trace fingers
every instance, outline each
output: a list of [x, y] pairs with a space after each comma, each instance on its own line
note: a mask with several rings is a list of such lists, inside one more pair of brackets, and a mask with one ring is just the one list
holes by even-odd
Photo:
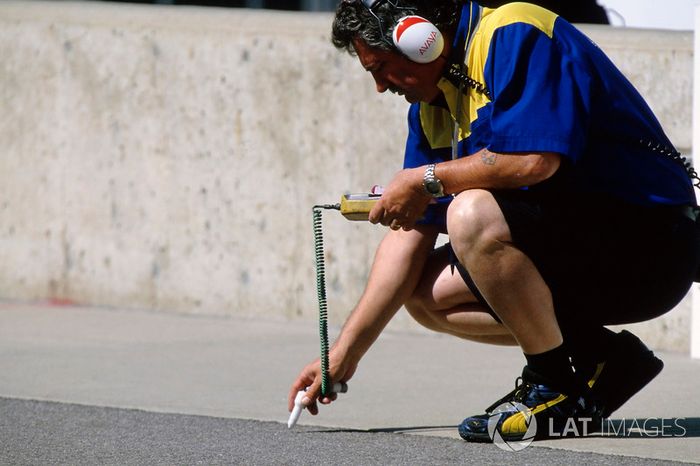
[[393, 213], [386, 210], [382, 204], [381, 199], [369, 213], [369, 222], [375, 224], [379, 223], [395, 231], [402, 229], [402, 228], [407, 231], [413, 228], [415, 221], [411, 219], [410, 211], [403, 213]]
[[306, 396], [302, 399], [302, 403], [308, 410], [312, 415], [318, 414], [318, 410], [317, 399], [320, 394], [321, 381], [319, 376], [307, 389], [306, 392]]
[[327, 405], [337, 400], [338, 394], [334, 392], [332, 392], [324, 396], [321, 393], [321, 382], [320, 379], [318, 381], [313, 383], [306, 391], [306, 395], [302, 403], [306, 405], [310, 413], [314, 415], [318, 413], [318, 403]]
[[[291, 386], [288, 396], [288, 408], [291, 413], [294, 407], [294, 401], [299, 391], [306, 391], [309, 398], [312, 394], [315, 386], [320, 385], [320, 362], [316, 360], [305, 367]], [[319, 380], [318, 384], [315, 382]]]
[[376, 224], [383, 220], [385, 216], [385, 211], [382, 205], [381, 198], [371, 210], [368, 216], [368, 220], [373, 224]]
[[309, 379], [302, 374], [295, 381], [292, 385], [289, 392], [288, 397], [288, 411], [290, 412], [293, 410], [297, 393], [306, 389], [306, 387], [312, 383], [314, 379]]
[[[326, 405], [336, 401], [337, 397], [337, 393], [329, 393], [324, 396], [321, 395], [322, 378], [321, 374], [320, 361], [318, 359], [304, 368], [298, 377], [291, 386], [288, 396], [288, 411], [292, 412], [295, 406], [295, 400], [300, 391], [304, 393], [299, 399], [300, 403], [313, 415], [317, 414], [319, 410], [318, 403]], [[340, 382], [345, 383], [352, 377], [357, 367], [357, 363], [345, 363], [340, 366], [334, 364], [331, 371]]]
[[369, 221], [374, 224], [379, 223], [392, 229], [396, 230], [400, 229], [402, 224], [404, 224], [408, 220], [407, 215], [397, 211], [390, 211], [385, 208], [386, 202], [382, 199], [380, 199], [371, 210], [368, 216]]
[[333, 392], [325, 396], [321, 396], [321, 383], [319, 378], [307, 386], [299, 388], [300, 386], [296, 381], [290, 389], [288, 407], [290, 413], [293, 410], [297, 395], [301, 391], [305, 392], [300, 402], [313, 416], [319, 413], [318, 404], [319, 403], [326, 405], [331, 403], [337, 400], [337, 393]]
[[324, 397], [319, 397], [319, 402], [322, 404], [329, 404], [336, 400], [338, 395], [334, 392], [331, 392], [331, 393]]
[[402, 220], [394, 219], [388, 225], [390, 229], [396, 231], [400, 230], [409, 231], [413, 229], [415, 225], [415, 222], [407, 219]]

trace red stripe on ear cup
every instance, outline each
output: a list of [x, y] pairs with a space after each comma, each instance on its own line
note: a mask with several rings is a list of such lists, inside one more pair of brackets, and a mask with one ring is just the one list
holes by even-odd
[[396, 27], [395, 32], [395, 41], [399, 42], [402, 34], [411, 26], [415, 24], [421, 23], [425, 23], [429, 22], [425, 19], [417, 16], [409, 16], [399, 22]]

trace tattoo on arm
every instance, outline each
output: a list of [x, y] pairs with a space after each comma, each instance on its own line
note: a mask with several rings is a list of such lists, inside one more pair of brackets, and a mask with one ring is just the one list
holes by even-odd
[[493, 153], [485, 151], [484, 151], [481, 156], [482, 162], [486, 165], [495, 165], [497, 159], [497, 155]]

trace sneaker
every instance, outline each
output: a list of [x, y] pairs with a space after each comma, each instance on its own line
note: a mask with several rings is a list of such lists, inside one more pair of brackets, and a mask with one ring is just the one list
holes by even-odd
[[598, 400], [602, 408], [602, 417], [607, 418], [658, 375], [664, 367], [663, 363], [637, 336], [623, 329], [616, 337], [616, 341], [608, 359], [604, 362], [598, 364], [594, 375], [590, 378], [588, 383], [591, 388], [591, 398]]
[[471, 442], [492, 442], [497, 431], [501, 438], [508, 442], [555, 437], [578, 436], [591, 432], [594, 426], [600, 425], [600, 415], [599, 410], [588, 395], [575, 397], [570, 397], [553, 388], [551, 382], [533, 372], [526, 366], [523, 371], [523, 375], [516, 380], [516, 386], [513, 391], [490, 406], [484, 414], [468, 417], [458, 427], [461, 438]]

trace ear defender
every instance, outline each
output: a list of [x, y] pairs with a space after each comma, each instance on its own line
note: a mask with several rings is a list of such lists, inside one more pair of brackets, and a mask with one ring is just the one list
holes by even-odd
[[429, 63], [437, 59], [444, 49], [444, 40], [442, 35], [438, 28], [426, 19], [419, 16], [406, 16], [398, 21], [393, 30], [393, 41], [396, 48], [409, 59], [417, 63]]

